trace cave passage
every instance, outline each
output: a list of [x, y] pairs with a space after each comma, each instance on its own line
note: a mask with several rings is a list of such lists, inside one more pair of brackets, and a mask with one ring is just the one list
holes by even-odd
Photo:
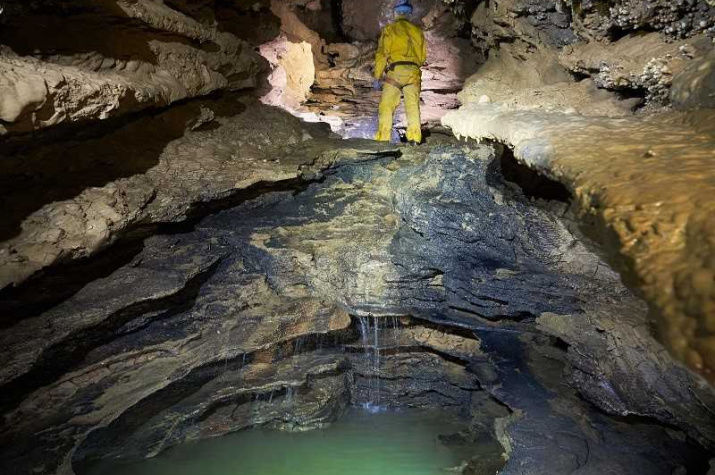
[[[0, 475], [715, 475], [715, 4], [713, 0], [410, 0], [270, 0], [0, 0]], [[409, 128], [401, 100], [391, 130], [376, 127], [387, 124], [398, 91], [408, 95]], [[376, 79], [383, 57], [391, 57], [386, 77]]]

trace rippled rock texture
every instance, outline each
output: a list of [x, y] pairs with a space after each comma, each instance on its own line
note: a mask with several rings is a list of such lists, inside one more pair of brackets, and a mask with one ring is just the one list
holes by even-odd
[[[175, 444], [263, 424], [290, 430], [315, 429], [339, 416], [348, 403], [455, 408], [471, 421], [462, 438], [498, 437], [509, 458], [503, 473], [571, 473], [577, 468], [626, 474], [646, 465], [655, 474], [670, 474], [679, 466], [697, 469], [713, 442], [713, 393], [670, 359], [644, 329], [645, 309], [620, 283], [616, 274], [579, 242], [552, 210], [563, 205], [534, 206], [517, 185], [505, 181], [496, 148], [447, 145], [415, 149], [375, 147], [371, 142], [307, 141], [303, 153], [317, 163], [325, 153], [334, 158], [315, 181], [290, 190], [267, 192], [173, 232], [170, 228], [127, 251], [121, 262], [109, 262], [102, 275], [45, 311], [6, 322], [3, 334], [2, 465], [25, 472], [70, 473], [103, 456], [133, 458], [153, 455]], [[610, 350], [605, 336], [616, 338], [628, 351], [627, 359]], [[644, 416], [636, 422], [615, 419], [607, 414]], [[579, 394], [602, 409], [584, 404]], [[22, 309], [22, 295], [14, 304]]]
[[[431, 49], [424, 75], [425, 122], [434, 123], [460, 99], [465, 105], [443, 119], [456, 135], [505, 143], [462, 145], [437, 129], [417, 148], [338, 138], [323, 124], [306, 124], [293, 116], [328, 122], [344, 135], [371, 136], [378, 93], [369, 88], [374, 42], [393, 2], [324, 1], [44, 0], [6, 5], [0, 20], [0, 197], [5, 221], [0, 236], [0, 473], [71, 474], [106, 456], [126, 460], [153, 456], [177, 444], [261, 425], [296, 431], [317, 429], [340, 417], [346, 407], [439, 407], [462, 415], [464, 430], [442, 438], [451, 443], [498, 442], [505, 456], [465, 461], [462, 473], [539, 474], [703, 474], [715, 448], [715, 395], [709, 384], [670, 355], [712, 379], [713, 357], [713, 146], [712, 2], [579, 1], [415, 2], [417, 20], [424, 25]], [[251, 87], [263, 103], [234, 91]], [[653, 337], [652, 321], [671, 354]]]
[[460, 110], [448, 113], [441, 122], [459, 136], [498, 141], [511, 147], [520, 161], [567, 186], [577, 200], [579, 218], [606, 251], [629, 285], [638, 289], [651, 306], [650, 313], [661, 339], [677, 358], [712, 381], [715, 364], [712, 318], [715, 283], [712, 266], [713, 167], [715, 135], [710, 97], [715, 87], [712, 74], [713, 6], [707, 2], [574, 2], [549, 9], [541, 2], [506, 1], [490, 9], [482, 2], [472, 17], [475, 43], [489, 48], [488, 61], [466, 83], [459, 97], [463, 104]]
[[260, 58], [245, 41], [212, 25], [206, 25], [172, 8], [170, 4], [151, 0], [90, 2], [79, 0], [64, 2], [46, 0], [37, 2], [11, 2], [3, 12], [0, 57], [0, 134], [27, 132], [69, 123], [86, 123], [110, 118], [150, 107], [162, 106], [216, 91], [235, 90], [255, 86], [261, 66]]
[[[310, 157], [302, 161], [289, 158], [279, 161], [285, 150], [313, 137], [326, 137], [331, 133], [323, 128], [302, 123], [288, 114], [249, 99], [229, 96], [219, 99], [194, 102], [131, 120], [84, 131], [75, 138], [58, 140], [44, 147], [6, 144], [0, 161], [3, 208], [7, 210], [0, 248], [0, 288], [23, 281], [39, 270], [54, 264], [91, 256], [128, 232], [150, 225], [183, 221], [198, 204], [211, 201], [237, 199], [254, 189], [312, 174], [331, 159]], [[266, 123], [274, 124], [272, 128], [262, 127]]]
[[[263, 102], [282, 106], [297, 115], [330, 122], [336, 130], [356, 129], [356, 136], [372, 136], [379, 93], [371, 90], [370, 70], [376, 38], [358, 33], [358, 29], [378, 34], [381, 16], [376, 13], [363, 21], [352, 15], [358, 4], [277, 0], [256, 2], [114, 1], [43, 1], [8, 4], [1, 16], [0, 45], [0, 132], [5, 136], [0, 147], [0, 201], [8, 219], [0, 234], [0, 289], [17, 284], [53, 265], [92, 256], [119, 238], [144, 226], [183, 220], [196, 204], [252, 192], [253, 187], [300, 178], [302, 163], [288, 162], [276, 166], [275, 158], [284, 148], [327, 133], [250, 101], [239, 101], [231, 91], [267, 86], [259, 91]], [[460, 36], [460, 21], [441, 3], [433, 0], [417, 8], [430, 24], [432, 66], [425, 73], [425, 119], [434, 124], [447, 107], [456, 107], [456, 92], [476, 64], [468, 40]], [[387, 12], [391, 7], [386, 0], [374, 11]], [[34, 149], [37, 140], [55, 145]]]
[[593, 221], [597, 240], [606, 244], [613, 258], [632, 284], [640, 288], [653, 307], [651, 315], [659, 327], [661, 338], [676, 356], [712, 380], [713, 376], [713, 330], [711, 322], [715, 285], [712, 263], [713, 259], [713, 181], [715, 177], [711, 163], [714, 157], [715, 131], [712, 126], [715, 115], [709, 111], [624, 119], [590, 118], [553, 112], [509, 111], [498, 105], [473, 104], [447, 116], [444, 122], [458, 134], [469, 137], [496, 139], [514, 147], [516, 156], [531, 166], [564, 183], [574, 192], [583, 221]]

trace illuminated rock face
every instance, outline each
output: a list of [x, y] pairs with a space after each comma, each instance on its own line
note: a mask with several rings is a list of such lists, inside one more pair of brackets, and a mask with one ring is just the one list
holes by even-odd
[[[72, 473], [105, 456], [131, 459], [152, 456], [178, 444], [262, 425], [287, 430], [317, 429], [341, 416], [347, 405], [438, 408], [459, 411], [466, 423], [460, 441], [499, 440], [505, 456], [466, 462], [464, 473], [480, 473], [480, 463], [502, 474], [655, 474], [704, 473], [715, 448], [715, 393], [697, 371], [712, 379], [713, 357], [713, 123], [712, 2], [550, 2], [542, 1], [458, 2], [415, 0], [416, 18], [425, 28], [430, 50], [423, 91], [425, 125], [445, 124], [428, 132], [426, 144], [415, 148], [338, 138], [326, 124], [310, 124], [295, 117], [327, 122], [344, 136], [372, 136], [378, 93], [370, 88], [374, 42], [392, 2], [273, 0], [224, 2], [173, 0], [42, 2], [6, 4], [0, 20], [0, 158], [0, 355], [0, 473]], [[498, 144], [461, 143], [452, 135], [502, 142]], [[33, 35], [41, 27], [58, 34]]]
[[611, 253], [613, 260], [631, 283], [640, 288], [647, 300], [653, 304], [652, 317], [659, 327], [660, 336], [676, 357], [712, 380], [715, 366], [714, 328], [711, 321], [715, 302], [715, 281], [712, 264], [715, 255], [712, 238], [715, 221], [714, 192], [715, 170], [710, 166], [715, 155], [715, 113], [708, 111], [662, 115], [646, 118], [628, 118], [614, 119], [576, 116], [553, 112], [511, 111], [498, 105], [473, 104], [446, 116], [443, 122], [458, 135], [481, 139], [493, 139], [510, 145], [523, 162], [567, 185], [575, 195], [583, 221], [593, 223], [592, 231]]
[[[305, 119], [330, 123], [334, 131], [345, 137], [373, 138], [376, 128], [376, 116], [380, 92], [373, 90], [372, 68], [376, 44], [382, 27], [392, 20], [392, 1], [382, 0], [366, 7], [364, 3], [350, 1], [338, 3], [273, 0], [270, 4], [272, 13], [280, 19], [282, 39], [262, 44], [261, 50], [272, 66], [274, 78], [272, 91], [265, 97], [268, 103], [284, 108]], [[456, 15], [440, 0], [415, 1], [415, 13], [411, 20], [424, 27], [428, 46], [428, 61], [423, 68], [422, 99], [422, 121], [427, 126], [436, 125], [446, 111], [457, 107], [456, 93], [462, 86], [466, 78], [475, 71], [482, 60], [482, 55], [471, 47], [466, 31], [467, 19]], [[309, 84], [310, 94], [297, 96], [283, 91], [305, 90], [291, 86], [290, 75], [305, 71], [305, 60], [296, 50], [310, 44], [315, 71], [314, 81]], [[401, 130], [407, 126], [401, 108], [397, 114], [397, 125]], [[287, 68], [275, 56], [282, 56], [293, 65]], [[332, 28], [325, 26], [332, 19]], [[278, 50], [286, 52], [277, 55]]]
[[279, 106], [292, 111], [297, 111], [310, 95], [311, 87], [315, 81], [315, 70], [311, 45], [306, 42], [295, 43], [282, 36], [260, 47], [262, 56], [268, 59], [273, 69], [268, 79], [269, 83], [272, 87], [271, 91], [261, 99], [264, 104]]
[[261, 59], [246, 42], [213, 26], [205, 25], [159, 2], [143, 0], [138, 2], [39, 2], [35, 4], [13, 6], [3, 14], [4, 23], [0, 43], [4, 44], [0, 61], [0, 118], [3, 122], [0, 134], [27, 132], [70, 123], [84, 123], [111, 118], [151, 107], [164, 106], [180, 100], [201, 96], [217, 91], [236, 90], [255, 86]]
[[[596, 235], [630, 285], [637, 287], [652, 306], [651, 316], [662, 339], [677, 358], [712, 381], [715, 366], [712, 315], [712, 257], [711, 228], [713, 176], [711, 165], [715, 135], [712, 110], [692, 110], [713, 106], [707, 98], [712, 90], [712, 5], [697, 2], [671, 9], [657, 3], [644, 11], [633, 7], [637, 2], [601, 11], [590, 4], [572, 12], [574, 19], [570, 28], [584, 38], [595, 37], [602, 41], [581, 41], [561, 46], [560, 37], [527, 15], [526, 19], [509, 15], [522, 7], [514, 2], [502, 2], [496, 10], [479, 7], [472, 18], [478, 37], [495, 49], [481, 70], [468, 80], [459, 97], [465, 105], [442, 120], [458, 136], [501, 141], [513, 148], [519, 160], [566, 185], [575, 195], [584, 222], [594, 225]], [[633, 34], [647, 21], [662, 33]], [[645, 113], [667, 111], [672, 105], [682, 113], [650, 117]], [[710, 15], [703, 23], [692, 24], [693, 16]], [[563, 76], [567, 70], [579, 80]], [[479, 101], [489, 96], [489, 104]]]

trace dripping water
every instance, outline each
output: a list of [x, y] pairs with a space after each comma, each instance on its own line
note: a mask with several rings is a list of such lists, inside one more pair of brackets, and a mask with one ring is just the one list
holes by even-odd
[[375, 395], [374, 400], [376, 409], [379, 410], [380, 396], [380, 364], [379, 343], [379, 339], [378, 335], [379, 327], [378, 321], [376, 318], [374, 321], [374, 369], [376, 385]]
[[367, 390], [367, 401], [362, 403], [362, 407], [366, 410], [374, 413], [386, 409], [380, 406], [380, 348], [379, 336], [380, 326], [380, 319], [368, 315], [368, 316], [358, 316], [361, 339], [361, 343], [363, 350], [365, 367], [369, 370]]

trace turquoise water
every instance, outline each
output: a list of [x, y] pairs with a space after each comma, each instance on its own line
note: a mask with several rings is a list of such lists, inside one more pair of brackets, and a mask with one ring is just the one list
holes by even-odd
[[438, 440], [437, 435], [454, 433], [460, 429], [456, 421], [445, 412], [415, 410], [371, 412], [352, 408], [346, 415], [326, 429], [297, 433], [293, 433], [264, 429], [252, 429], [217, 438], [179, 446], [155, 458], [129, 465], [115, 466], [101, 463], [88, 472], [92, 475], [356, 475], [427, 475], [445, 474], [447, 469], [455, 467], [479, 450], [472, 447], [459, 450], [445, 446]]

